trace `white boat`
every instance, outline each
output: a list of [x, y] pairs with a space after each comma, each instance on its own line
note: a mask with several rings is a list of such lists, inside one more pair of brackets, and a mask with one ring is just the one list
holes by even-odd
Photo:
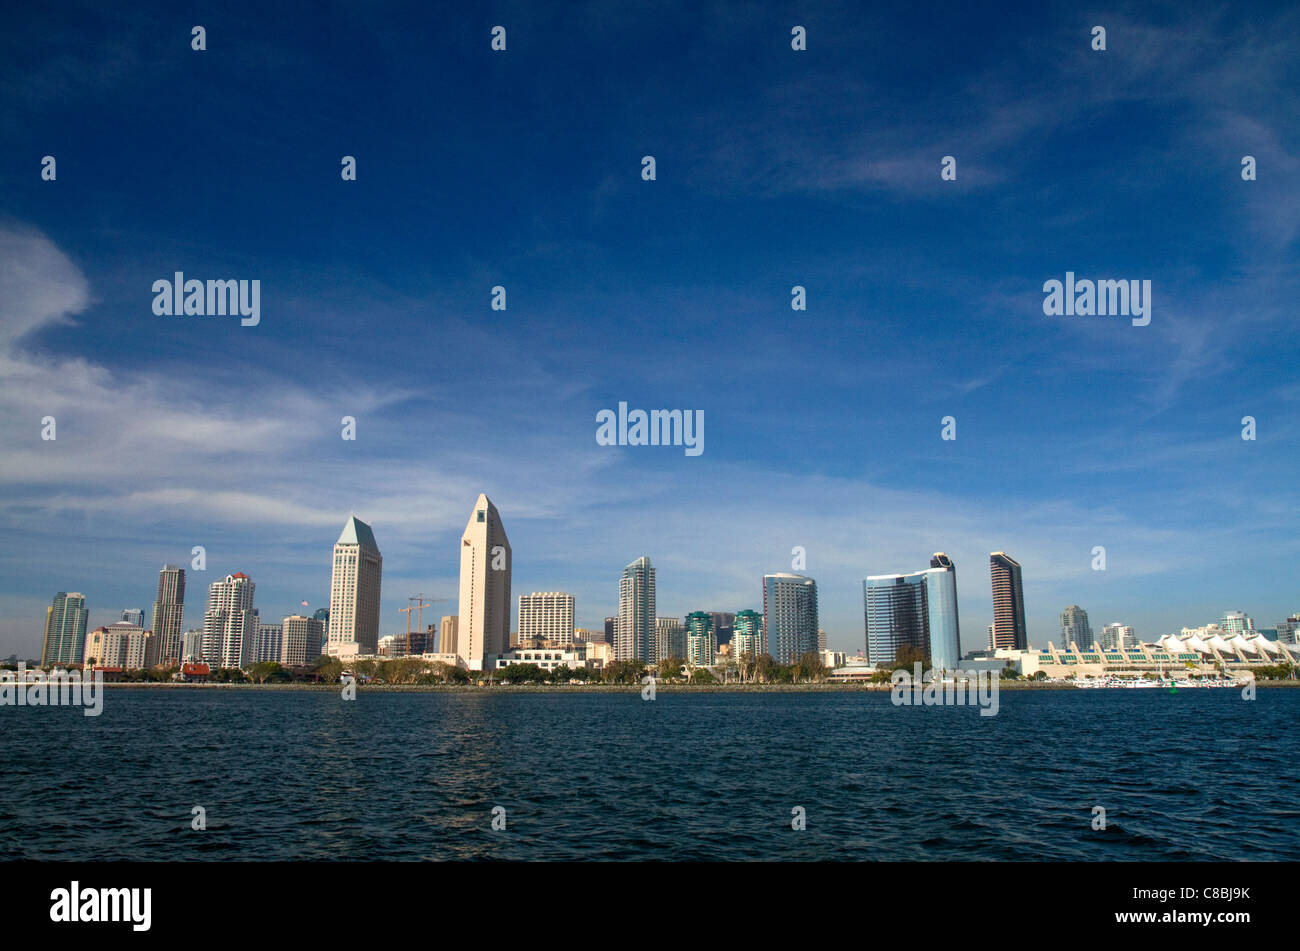
[[1239, 689], [1247, 685], [1250, 681], [1216, 678], [1188, 678], [1175, 681], [1175, 686], [1179, 688], [1235, 688]]
[[1240, 689], [1250, 681], [1212, 678], [1157, 679], [1109, 677], [1104, 679], [1087, 679], [1074, 681], [1075, 687], [1096, 689], [1109, 688], [1130, 689], [1153, 688], [1210, 688], [1215, 687]]

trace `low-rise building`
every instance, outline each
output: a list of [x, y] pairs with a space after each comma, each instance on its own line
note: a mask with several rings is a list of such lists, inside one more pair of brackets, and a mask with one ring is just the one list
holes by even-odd
[[332, 641], [328, 643], [328, 656], [343, 661], [354, 660], [361, 656], [361, 646], [356, 640], [351, 641]]
[[603, 669], [604, 662], [589, 656], [590, 646], [585, 644], [566, 648], [516, 648], [496, 657], [496, 668], [501, 669], [517, 664], [532, 664], [546, 670], [552, 670], [559, 667], [566, 666], [574, 670], [582, 669], [596, 671]]
[[1154, 643], [1144, 643], [1121, 649], [1104, 648], [1098, 643], [1087, 649], [1057, 649], [1050, 641], [1047, 648], [1017, 652], [1007, 658], [1023, 676], [1033, 676], [1041, 671], [1050, 679], [1079, 678], [1133, 677], [1147, 674], [1184, 675], [1205, 675], [1287, 663], [1295, 664], [1300, 658], [1300, 648], [1279, 643], [1255, 634], [1224, 637], [1220, 632], [1204, 638], [1194, 632], [1180, 635], [1166, 634]]
[[184, 682], [207, 682], [210, 677], [211, 669], [209, 664], [198, 662], [187, 662], [182, 664], [174, 679]]
[[848, 658], [845, 652], [826, 649], [821, 649], [819, 652], [820, 661], [823, 667], [832, 668], [832, 669], [845, 666]]

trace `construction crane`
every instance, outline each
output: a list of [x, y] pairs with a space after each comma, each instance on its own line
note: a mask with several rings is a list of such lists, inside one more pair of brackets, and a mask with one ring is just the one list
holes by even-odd
[[410, 628], [410, 612], [417, 611], [417, 631], [423, 632], [422, 612], [425, 605], [449, 601], [449, 598], [425, 598], [422, 594], [412, 597], [408, 597], [408, 602], [416, 602], [404, 608], [398, 609], [400, 613], [406, 613], [406, 633], [409, 642]]

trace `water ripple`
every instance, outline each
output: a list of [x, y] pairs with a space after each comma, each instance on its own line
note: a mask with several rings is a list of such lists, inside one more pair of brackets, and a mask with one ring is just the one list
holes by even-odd
[[[1300, 691], [1262, 689], [1252, 704], [1230, 691], [1189, 692], [1171, 700], [1162, 692], [1005, 692], [998, 717], [981, 718], [975, 709], [897, 708], [882, 693], [663, 694], [649, 704], [636, 693], [362, 693], [348, 704], [332, 692], [112, 689], [99, 719], [53, 708], [0, 708], [6, 739], [6, 781], [0, 794], [0, 855], [7, 859], [146, 860], [857, 860], [1223, 860], [1287, 858], [1297, 812], [1286, 797], [1300, 778], [1289, 730], [1300, 710]], [[195, 805], [206, 809], [206, 831], [190, 828]], [[1097, 805], [1106, 809], [1106, 828], [1092, 828]], [[491, 828], [497, 806], [504, 808], [505, 830]], [[792, 828], [801, 809], [807, 828]]]

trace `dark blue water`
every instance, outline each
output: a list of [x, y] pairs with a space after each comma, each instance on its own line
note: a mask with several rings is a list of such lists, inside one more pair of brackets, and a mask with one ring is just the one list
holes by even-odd
[[[350, 703], [331, 692], [110, 689], [98, 719], [67, 708], [0, 708], [6, 762], [0, 804], [0, 852], [4, 857], [93, 860], [320, 859], [1109, 860], [1291, 859], [1294, 854], [1300, 690], [1263, 690], [1249, 703], [1235, 690], [1002, 692], [1000, 715], [981, 718], [975, 708], [897, 708], [881, 693], [660, 694], [650, 703], [628, 694], [427, 694], [362, 692]], [[190, 830], [194, 805], [206, 808], [207, 831]], [[1093, 806], [1107, 809], [1107, 830], [1092, 830]], [[505, 808], [506, 830], [492, 831], [491, 810]], [[790, 828], [795, 806], [806, 809], [806, 830]]]

